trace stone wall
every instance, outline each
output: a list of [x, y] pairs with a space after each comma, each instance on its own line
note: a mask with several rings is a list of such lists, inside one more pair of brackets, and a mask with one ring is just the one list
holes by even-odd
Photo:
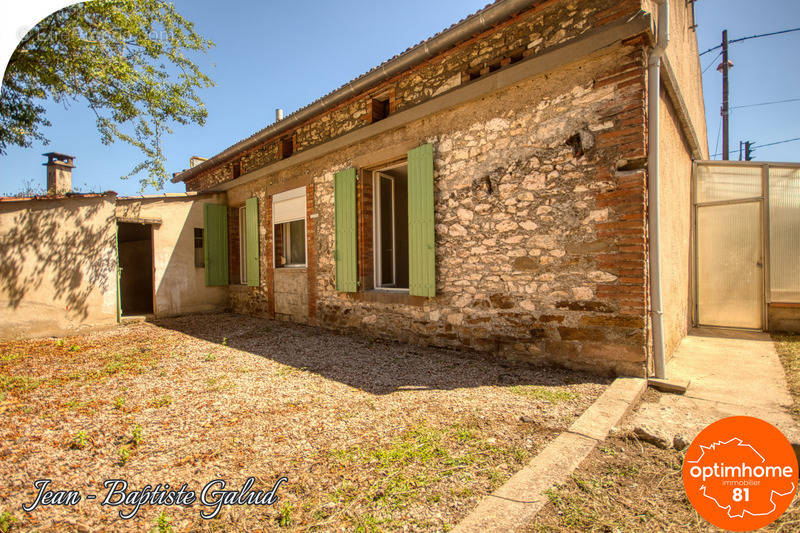
[[281, 142], [287, 138], [293, 139], [295, 153], [303, 151], [366, 125], [372, 121], [371, 105], [373, 98], [388, 98], [391, 113], [406, 109], [463, 84], [527, 57], [553, 48], [575, 39], [592, 29], [632, 15], [642, 8], [641, 0], [595, 0], [589, 1], [567, 0], [539, 0], [529, 10], [512, 18], [416, 67], [382, 83], [289, 131], [281, 134], [221, 165], [186, 181], [187, 190], [198, 191], [233, 179], [234, 165], [238, 163], [242, 174], [246, 174], [282, 159]]
[[[405, 341], [472, 349], [520, 360], [552, 363], [616, 374], [643, 375], [647, 370], [650, 338], [647, 315], [646, 174], [646, 56], [651, 36], [643, 34], [531, 79], [384, 132], [321, 157], [290, 166], [228, 191], [229, 205], [238, 205], [251, 195], [259, 198], [261, 229], [261, 287], [231, 287], [231, 305], [235, 311], [275, 316], [277, 293], [286, 290], [272, 264], [271, 195], [297, 186], [307, 186], [308, 285], [289, 283], [292, 294], [308, 293], [308, 322]], [[428, 299], [371, 290], [371, 189], [363, 178], [358, 187], [360, 293], [346, 294], [335, 292], [333, 176], [336, 171], [353, 165], [361, 171], [404, 155], [407, 150], [426, 142], [434, 144], [437, 297]], [[291, 132], [297, 152], [335, 138], [368, 123], [373, 116], [368, 106], [373, 96], [387, 97], [394, 113], [518, 60], [521, 45], [523, 57], [559, 46], [596, 27], [633, 14], [641, 8], [640, 2], [547, 1], [480, 36], [315, 118]], [[280, 159], [276, 139], [241, 156], [243, 175]], [[221, 165], [187, 182], [187, 188], [200, 189], [231, 180], [231, 165]], [[664, 142], [681, 143], [679, 135]]]
[[[625, 374], [643, 375], [646, 357], [645, 296], [645, 173], [637, 168], [645, 161], [644, 42], [637, 40], [453, 110], [445, 111], [337, 154], [340, 161], [316, 178], [319, 321], [327, 326], [352, 328], [378, 336], [492, 352], [510, 358]], [[435, 299], [384, 297], [368, 291], [354, 296], [335, 292], [333, 211], [333, 173], [358, 161], [359, 153], [379, 152], [392, 145], [407, 145], [410, 139], [434, 143], [437, 293]]]

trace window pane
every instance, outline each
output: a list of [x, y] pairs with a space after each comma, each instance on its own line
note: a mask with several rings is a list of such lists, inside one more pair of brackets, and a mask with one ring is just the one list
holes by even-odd
[[194, 228], [194, 261], [195, 267], [204, 267], [204, 260], [203, 237], [203, 228]]
[[290, 259], [289, 263], [297, 265], [304, 264], [306, 260], [305, 253], [305, 220], [296, 220], [288, 223], [290, 236]]
[[800, 302], [800, 269], [798, 265], [800, 254], [800, 169], [770, 168], [769, 172], [770, 232], [770, 272], [771, 300], [777, 302]]
[[697, 166], [697, 203], [736, 200], [761, 196], [762, 167], [751, 167], [705, 164]]
[[379, 214], [380, 248], [381, 268], [380, 285], [390, 285], [394, 283], [394, 262], [393, 199], [392, 180], [381, 176], [379, 179]]

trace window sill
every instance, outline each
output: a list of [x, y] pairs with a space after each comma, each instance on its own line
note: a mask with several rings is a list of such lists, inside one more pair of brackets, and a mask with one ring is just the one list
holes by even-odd
[[402, 304], [422, 307], [427, 298], [419, 296], [413, 296], [409, 294], [408, 290], [399, 290], [371, 289], [354, 293], [354, 297], [355, 301], [367, 303]]

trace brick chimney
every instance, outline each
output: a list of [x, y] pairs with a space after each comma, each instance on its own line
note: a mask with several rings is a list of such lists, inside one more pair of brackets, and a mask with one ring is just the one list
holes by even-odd
[[73, 164], [74, 156], [52, 152], [43, 154], [48, 157], [48, 161], [44, 164], [47, 168], [47, 195], [63, 194], [72, 192], [72, 169], [76, 166]]

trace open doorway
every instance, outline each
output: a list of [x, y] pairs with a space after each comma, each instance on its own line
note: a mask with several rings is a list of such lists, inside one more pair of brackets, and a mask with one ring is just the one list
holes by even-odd
[[121, 272], [120, 279], [120, 296], [121, 314], [125, 316], [149, 314], [154, 313], [153, 296], [154, 289], [153, 278], [154, 264], [153, 255], [152, 224], [126, 223], [119, 222], [118, 228], [119, 264]]

